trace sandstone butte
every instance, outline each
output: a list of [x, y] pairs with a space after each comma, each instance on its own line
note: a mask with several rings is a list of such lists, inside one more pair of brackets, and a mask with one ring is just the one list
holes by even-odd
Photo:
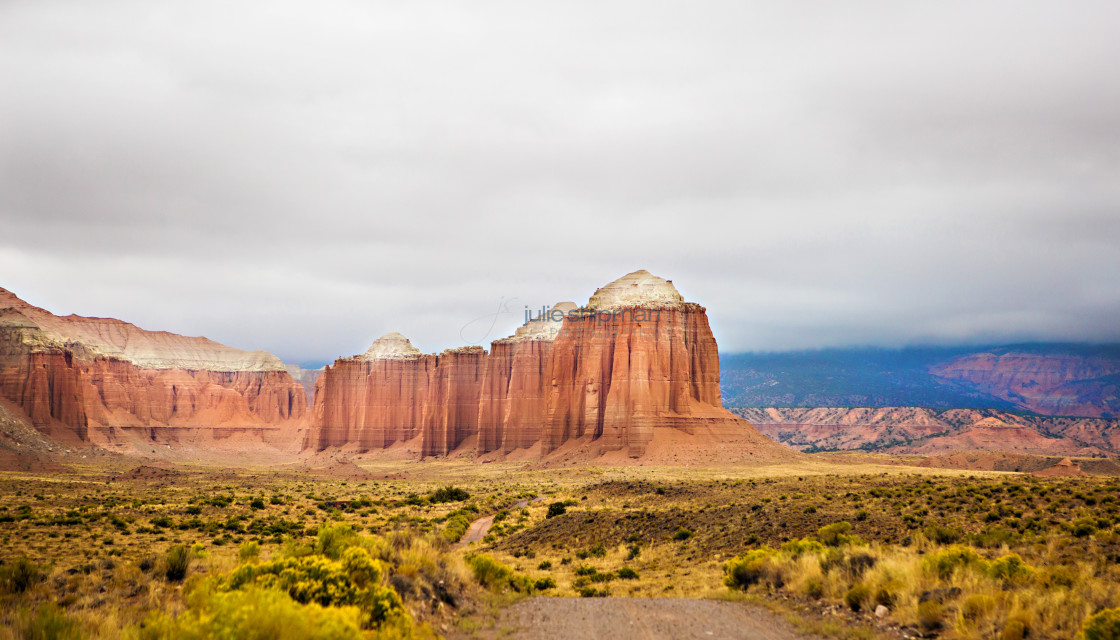
[[685, 301], [671, 282], [639, 270], [598, 289], [584, 308], [561, 302], [545, 317], [532, 320], [510, 337], [493, 341], [489, 355], [477, 346], [424, 355], [398, 332], [378, 338], [365, 354], [340, 359], [324, 370], [316, 385], [312, 422], [303, 446], [312, 450], [348, 446], [362, 452], [413, 442], [422, 456], [438, 456], [467, 451], [484, 457], [510, 454], [564, 461], [592, 458], [621, 463], [639, 459], [668, 463], [767, 461], [795, 458], [798, 454], [760, 435], [750, 424], [723, 409], [720, 401], [718, 349], [703, 307]]
[[296, 429], [307, 412], [307, 394], [275, 356], [262, 351], [244, 352], [201, 337], [187, 337], [165, 332], [147, 331], [121, 320], [75, 316], [60, 317], [27, 303], [5, 289], [0, 289], [0, 401], [21, 411], [36, 428], [57, 440], [73, 443], [86, 442], [101, 446], [116, 445], [130, 438], [166, 444], [184, 439], [213, 439], [248, 433], [278, 443], [299, 437]]

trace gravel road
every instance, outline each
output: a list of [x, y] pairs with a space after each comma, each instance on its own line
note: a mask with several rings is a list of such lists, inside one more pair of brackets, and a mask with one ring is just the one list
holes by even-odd
[[512, 639], [593, 640], [604, 638], [627, 640], [736, 638], [758, 640], [807, 640], [814, 637], [798, 633], [785, 621], [764, 609], [744, 604], [700, 599], [598, 598], [560, 598], [538, 597], [519, 602], [503, 611], [501, 627], [514, 630], [507, 637]]

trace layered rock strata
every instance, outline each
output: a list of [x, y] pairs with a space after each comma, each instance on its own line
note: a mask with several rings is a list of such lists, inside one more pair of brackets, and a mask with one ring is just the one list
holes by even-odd
[[421, 456], [446, 455], [478, 432], [478, 402], [487, 353], [479, 346], [448, 350], [440, 354], [422, 354], [400, 333], [390, 333], [376, 340], [363, 355], [339, 359], [321, 374], [316, 386], [313, 427], [307, 436], [305, 447], [317, 450], [353, 444], [361, 452], [384, 448], [421, 436]]
[[718, 349], [703, 307], [684, 301], [671, 282], [639, 270], [598, 289], [581, 312], [567, 315], [552, 348], [547, 374], [550, 388], [542, 435], [542, 454], [548, 454], [568, 440], [591, 436], [603, 452], [623, 450], [631, 457], [642, 457], [656, 430], [670, 427], [694, 435], [699, 427], [719, 430], [751, 427], [720, 407]]
[[660, 455], [678, 442], [683, 445], [715, 444], [717, 448], [784, 450], [755, 432], [749, 424], [720, 406], [718, 350], [703, 307], [685, 301], [670, 282], [639, 270], [597, 290], [585, 308], [562, 302], [503, 339], [492, 341], [490, 354], [477, 347], [450, 350], [438, 355], [422, 354], [398, 333], [379, 338], [364, 355], [339, 359], [321, 375], [316, 389], [313, 426], [305, 445], [316, 450], [353, 444], [360, 451], [380, 449], [419, 437], [422, 456], [448, 455], [477, 435], [476, 453], [507, 453], [538, 446], [544, 456], [571, 442], [596, 455], [619, 451], [624, 457], [641, 458], [661, 433]]
[[152, 440], [159, 441], [164, 428], [257, 427], [277, 431], [303, 417], [307, 409], [307, 396], [276, 357], [263, 351], [245, 352], [202, 338], [192, 338], [164, 332], [147, 331], [115, 319], [74, 316], [59, 317], [23, 301], [11, 293], [0, 288], [0, 394], [20, 408], [40, 430], [56, 438], [99, 441], [112, 437], [114, 428], [147, 429]]
[[548, 370], [553, 344], [566, 316], [577, 308], [573, 302], [561, 302], [535, 319], [531, 319], [512, 336], [492, 342], [482, 386], [479, 407], [479, 428], [478, 451], [482, 453], [494, 452], [509, 453], [514, 450], [531, 447], [541, 440], [542, 418], [547, 412], [547, 401], [551, 391], [551, 381]]

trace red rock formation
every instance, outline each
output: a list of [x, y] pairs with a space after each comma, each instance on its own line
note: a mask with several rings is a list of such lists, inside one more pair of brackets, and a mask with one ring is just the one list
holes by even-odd
[[479, 403], [487, 353], [480, 347], [465, 347], [445, 351], [435, 359], [428, 396], [425, 402], [423, 437], [421, 452], [422, 457], [447, 455], [459, 447], [464, 441], [478, 433]]
[[542, 438], [542, 453], [547, 455], [571, 439], [591, 438], [600, 452], [623, 451], [632, 458], [641, 457], [659, 429], [673, 429], [688, 434], [703, 434], [714, 440], [745, 434], [758, 436], [750, 425], [720, 407], [718, 350], [703, 307], [685, 302], [670, 282], [641, 271], [627, 275], [594, 293], [587, 308], [567, 316], [552, 347], [548, 374], [550, 391]]
[[115, 428], [149, 429], [154, 439], [167, 428], [203, 429], [218, 427], [269, 427], [272, 432], [301, 418], [308, 408], [304, 391], [284, 370], [278, 359], [264, 352], [244, 352], [201, 338], [189, 338], [164, 332], [149, 332], [119, 320], [73, 316], [60, 318], [21, 300], [0, 288], [0, 394], [22, 408], [36, 427], [56, 438], [68, 437], [100, 443], [111, 437]]
[[361, 452], [388, 447], [394, 443], [413, 439], [421, 433], [424, 415], [424, 403], [428, 400], [431, 371], [435, 366], [435, 356], [423, 356], [402, 335], [394, 333], [379, 338], [364, 355], [338, 359], [333, 366], [327, 366], [317, 382], [312, 426], [304, 446], [320, 451], [329, 447], [353, 443]]
[[376, 340], [365, 354], [340, 359], [324, 370], [317, 383], [312, 427], [304, 447], [318, 449], [354, 444], [360, 452], [384, 448], [422, 435], [421, 456], [447, 455], [478, 431], [478, 410], [486, 353], [480, 346], [443, 351], [440, 355], [422, 354], [400, 333], [391, 333]]
[[567, 313], [576, 308], [574, 303], [563, 302], [556, 305], [543, 317], [530, 320], [512, 336], [492, 342], [483, 380], [479, 410], [479, 430], [478, 453], [498, 452], [509, 453], [516, 449], [528, 448], [540, 441], [542, 417], [546, 414], [547, 402], [551, 386], [547, 373], [553, 342]]
[[421, 436], [419, 450], [422, 456], [448, 455], [476, 436], [478, 453], [506, 453], [540, 444], [543, 455], [574, 442], [557, 459], [623, 451], [628, 458], [642, 457], [652, 445], [657, 459], [665, 462], [699, 460], [690, 454], [703, 448], [710, 455], [702, 461], [791, 458], [797, 455], [758, 434], [749, 424], [720, 408], [718, 352], [703, 307], [685, 302], [669, 282], [642, 272], [633, 273], [595, 292], [588, 310], [576, 310], [573, 303], [560, 303], [548, 317], [527, 323], [509, 338], [493, 341], [490, 355], [477, 347], [450, 350], [438, 355], [422, 355], [402, 336], [393, 333], [376, 341], [364, 355], [340, 359], [324, 371], [316, 387], [313, 424], [304, 445], [315, 450], [350, 445], [364, 452]]
[[296, 365], [285, 364], [285, 368], [291, 377], [303, 387], [306, 393], [307, 402], [309, 407], [313, 403], [315, 387], [319, 377], [324, 371], [323, 367], [316, 369], [304, 369]]

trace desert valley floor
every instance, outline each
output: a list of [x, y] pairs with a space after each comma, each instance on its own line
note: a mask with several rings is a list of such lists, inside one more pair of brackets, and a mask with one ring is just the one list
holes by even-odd
[[[731, 637], [1010, 637], [1072, 637], [1096, 610], [1120, 596], [1120, 480], [1107, 476], [1066, 477], [877, 464], [865, 458], [818, 455], [785, 465], [681, 467], [561, 466], [464, 460], [425, 462], [335, 454], [277, 466], [186, 465], [105, 455], [57, 472], [5, 472], [0, 478], [0, 537], [4, 544], [4, 626], [13, 637], [34, 625], [52, 624], [93, 637], [187, 637], [219, 631], [236, 597], [252, 600], [257, 626], [269, 617], [337, 628], [339, 638], [364, 633], [382, 637], [536, 637], [559, 624], [576, 638], [598, 619], [621, 637], [653, 637], [734, 628]], [[285, 585], [295, 597], [284, 603], [268, 601], [253, 584]], [[666, 614], [639, 614], [645, 598], [666, 598]], [[620, 619], [645, 621], [636, 629], [618, 627]], [[770, 635], [747, 634], [753, 624]]]

